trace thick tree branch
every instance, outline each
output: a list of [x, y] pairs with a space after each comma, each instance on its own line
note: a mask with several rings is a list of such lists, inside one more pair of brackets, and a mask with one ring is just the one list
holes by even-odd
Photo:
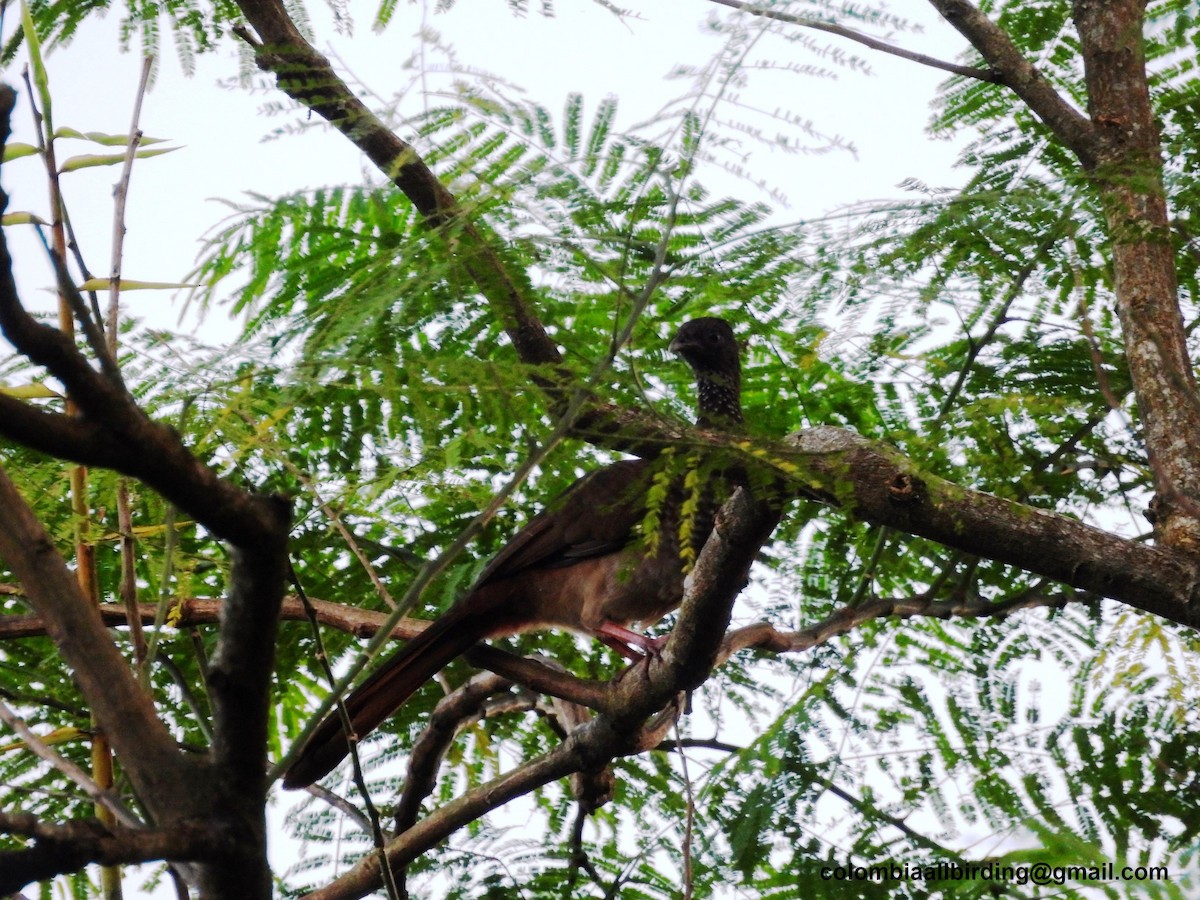
[[[233, 547], [229, 594], [222, 608], [220, 641], [210, 662], [207, 679], [213, 703], [214, 737], [211, 761], [222, 782], [238, 797], [252, 792], [265, 797], [271, 676], [274, 668], [276, 621], [289, 566], [286, 554], [277, 550], [255, 551]], [[280, 521], [287, 522], [287, 509], [280, 509]]]
[[1142, 33], [1146, 12], [1145, 0], [1075, 0], [1073, 12], [1078, 32], [1088, 98], [1088, 118], [1069, 105], [1023, 57], [1009, 36], [968, 0], [929, 0], [932, 5], [965, 36], [1017, 95], [1078, 158], [1099, 192], [1113, 244], [1113, 272], [1127, 358], [1157, 492], [1155, 531], [1160, 542], [1200, 555], [1200, 400], [1186, 345], [1163, 182], [1160, 139], [1150, 95]]
[[[869, 440], [849, 430], [826, 426], [797, 433], [783, 444], [749, 443], [714, 432], [691, 431], [690, 445], [740, 456], [750, 463], [775, 470], [787, 483], [780, 489], [791, 495], [819, 498], [869, 522], [920, 535], [982, 558], [1005, 562], [1100, 597], [1114, 599], [1193, 628], [1200, 624], [1200, 566], [1186, 554], [1115, 536], [1071, 518], [961, 487], [923, 470], [893, 448]], [[338, 613], [332, 605], [318, 614], [357, 634], [373, 633], [375, 613]], [[21, 629], [34, 626], [22, 620]]]
[[1013, 90], [1038, 117], [1089, 167], [1093, 159], [1094, 130], [1091, 122], [1055, 90], [1035, 66], [1026, 59], [1007, 33], [967, 0], [928, 0], [933, 7], [973, 45], [995, 73], [997, 81]]
[[[139, 479], [182, 508], [214, 534], [235, 543], [255, 544], [278, 532], [264, 499], [232, 487], [191, 454], [172, 430], [147, 418], [120, 389], [89, 367], [69, 340], [59, 330], [37, 323], [19, 306], [11, 273], [11, 260], [0, 234], [0, 330], [33, 361], [47, 365], [51, 373], [66, 383], [85, 414], [81, 419], [41, 410], [15, 398], [0, 394], [0, 435], [42, 452], [86, 465], [108, 468]], [[8, 198], [0, 190], [0, 209]]]
[[[265, 803], [268, 784], [268, 730], [278, 613], [290, 563], [282, 539], [247, 548], [232, 546], [228, 593], [222, 608], [220, 638], [206, 674], [213, 711], [212, 747], [205, 759], [208, 790], [205, 809], [214, 823], [232, 833], [236, 850], [228, 852], [219, 864], [199, 867], [200, 888], [203, 896], [265, 898], [272, 895], [272, 874], [266, 858], [267, 834]], [[286, 502], [276, 502], [277, 534], [286, 536], [290, 510]]]
[[775, 463], [796, 480], [807, 480], [848, 512], [871, 523], [919, 535], [979, 557], [1005, 562], [1098, 596], [1114, 599], [1195, 629], [1200, 626], [1200, 563], [1187, 554], [1126, 540], [1062, 515], [963, 488], [923, 471], [897, 451], [841, 428], [823, 427], [802, 431], [788, 441], [794, 455], [785, 450]]
[[[17, 399], [0, 394], [0, 435], [28, 447], [71, 462], [110, 469], [137, 478], [183, 509], [216, 536], [236, 544], [254, 544], [272, 535], [271, 526], [275, 526], [277, 542], [277, 520], [272, 521], [268, 499], [236, 489], [191, 454], [171, 429], [150, 420], [138, 411], [136, 418], [123, 415], [108, 405], [102, 405], [95, 417], [85, 408], [84, 418], [75, 418], [43, 410]], [[9, 256], [0, 235], [0, 309], [13, 297]], [[132, 405], [116, 389], [100, 390], [113, 402]], [[97, 382], [105, 381], [97, 372], [90, 373]], [[57, 336], [60, 331], [37, 324]], [[6, 315], [0, 311], [0, 330]]]
[[0, 813], [0, 832], [32, 838], [35, 844], [29, 849], [0, 851], [0, 896], [8, 896], [32, 882], [45, 880], [95, 864], [112, 866], [162, 860], [185, 861], [199, 859], [219, 860], [232, 849], [221, 833], [207, 824], [177, 823], [168, 828], [135, 829], [107, 827], [96, 820], [76, 820], [63, 824], [43, 824], [31, 815], [19, 813]]

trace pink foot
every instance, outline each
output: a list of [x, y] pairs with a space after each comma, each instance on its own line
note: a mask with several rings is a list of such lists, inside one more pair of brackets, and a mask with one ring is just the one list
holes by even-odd
[[[631, 660], [637, 661], [649, 657], [659, 657], [669, 635], [652, 638], [610, 621], [605, 621], [597, 628], [595, 633], [597, 638]], [[634, 647], [640, 648], [640, 653]]]

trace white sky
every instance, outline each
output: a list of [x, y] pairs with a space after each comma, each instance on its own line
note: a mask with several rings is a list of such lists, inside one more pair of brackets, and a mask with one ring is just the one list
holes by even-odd
[[[557, 112], [570, 91], [582, 92], [589, 112], [607, 93], [619, 97], [618, 129], [654, 115], [664, 102], [685, 92], [687, 82], [665, 78], [678, 63], [702, 64], [719, 45], [700, 25], [711, 14], [728, 12], [697, 0], [658, 0], [635, 7], [645, 18], [620, 22], [597, 4], [559, 2], [555, 19], [512, 17], [504, 0], [473, 0], [442, 14], [400, 3], [394, 22], [382, 36], [369, 29], [373, 3], [350, 3], [359, 18], [354, 39], [334, 34], [324, 9], [313, 2], [319, 49], [335, 52], [371, 90], [385, 97], [411, 83], [415, 72], [403, 67], [418, 45], [413, 36], [424, 19], [454, 47], [459, 61], [525, 88], [529, 97]], [[360, 181], [363, 163], [357, 150], [339, 135], [320, 131], [263, 142], [264, 135], [298, 119], [295, 115], [267, 118], [262, 109], [282, 96], [216, 86], [237, 76], [238, 64], [231, 40], [218, 53], [199, 58], [196, 76], [184, 78], [168, 38], [155, 85], [144, 104], [141, 126], [147, 135], [169, 139], [180, 151], [136, 165], [127, 211], [125, 278], [162, 281], [181, 281], [194, 263], [201, 235], [226, 214], [214, 198], [238, 199], [246, 190], [272, 195], [320, 185]], [[854, 146], [858, 151], [789, 157], [752, 144], [748, 165], [789, 197], [790, 208], [780, 211], [783, 219], [810, 218], [865, 199], [900, 196], [899, 182], [910, 177], [938, 186], [959, 183], [963, 176], [951, 170], [956, 148], [924, 134], [940, 72], [870, 51], [844, 40], [810, 32], [816, 44], [866, 58], [872, 74], [845, 69], [837, 80], [755, 73], [742, 98], [762, 109], [783, 109]], [[56, 125], [114, 133], [127, 132], [141, 58], [116, 52], [117, 17], [85, 27], [70, 46], [48, 55]], [[90, 267], [98, 276], [108, 273], [114, 166], [65, 175], [67, 201]], [[27, 228], [7, 230], [24, 300], [31, 308], [50, 309], [49, 270]], [[46, 211], [45, 182], [33, 158], [4, 167], [3, 184], [12, 195], [9, 210]], [[906, 48], [953, 60], [964, 42], [917, 4], [905, 4], [926, 17], [927, 33], [895, 36]], [[166, 292], [125, 294], [130, 312], [160, 327], [174, 327], [181, 304]], [[701, 172], [700, 179], [716, 191], [766, 199], [748, 185], [720, 174]], [[776, 39], [766, 54], [778, 61], [820, 65], [820, 58]], [[22, 100], [15, 115], [13, 140], [33, 142], [28, 103]], [[214, 318], [200, 328], [206, 339], [222, 340], [234, 330]], [[278, 865], [295, 853], [275, 828], [272, 855]], [[60, 144], [60, 156], [104, 151], [81, 142]], [[4, 37], [20, 25], [17, 10], [9, 7]], [[3, 78], [20, 89], [20, 60]], [[448, 81], [434, 72], [429, 85], [445, 87]]]

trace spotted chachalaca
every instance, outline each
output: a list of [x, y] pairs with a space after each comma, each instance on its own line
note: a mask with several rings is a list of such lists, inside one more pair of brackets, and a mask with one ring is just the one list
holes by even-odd
[[[647, 542], [640, 533], [651, 509], [649, 498], [657, 469], [654, 460], [623, 460], [583, 476], [518, 532], [487, 566], [470, 593], [389, 658], [344, 700], [355, 733], [360, 739], [377, 727], [440, 669], [480, 640], [553, 626], [593, 635], [632, 657], [640, 657], [629, 645], [654, 653], [658, 644], [627, 626], [653, 624], [681, 604], [686, 558], [694, 558], [710, 533], [721, 490], [709, 489], [689, 498], [681, 474], [675, 477], [657, 509], [658, 539]], [[731, 327], [722, 319], [707, 317], [691, 320], [682, 327], [668, 348], [690, 363], [698, 386], [698, 427], [737, 429], [741, 425], [739, 348]], [[332, 770], [350, 751], [339, 715], [331, 713], [317, 728], [283, 778], [286, 788], [306, 787]], [[690, 500], [687, 522], [682, 519], [685, 503]]]

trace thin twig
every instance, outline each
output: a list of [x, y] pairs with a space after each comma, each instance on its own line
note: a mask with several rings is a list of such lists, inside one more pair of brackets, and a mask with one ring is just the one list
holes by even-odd
[[682, 739], [679, 729], [679, 717], [677, 713], [673, 726], [681, 769], [681, 776], [686, 796], [685, 829], [682, 851], [683, 855], [683, 882], [684, 900], [691, 900], [694, 895], [693, 851], [696, 804], [696, 798], [688, 768], [688, 758], [682, 744]]
[[[385, 888], [390, 900], [399, 900], [400, 896], [392, 869], [385, 852], [386, 841], [384, 836], [378, 811], [371, 797], [366, 782], [358, 750], [358, 737], [341, 696], [336, 694], [336, 710], [346, 736], [350, 755], [354, 782], [364, 804], [369, 822], [369, 830], [379, 860]], [[336, 687], [337, 679], [333, 672], [321, 635], [318, 619], [293, 564], [289, 560], [289, 576], [304, 607], [317, 648], [317, 660], [332, 690]]]
[[1025, 264], [1015, 274], [999, 307], [983, 336], [976, 341], [967, 334], [969, 347], [967, 356], [959, 371], [955, 382], [943, 401], [933, 424], [935, 428], [942, 424], [959, 395], [975, 361], [984, 348], [988, 345], [1002, 326], [1008, 322], [1008, 312], [1012, 305], [1021, 294], [1028, 280], [1042, 263], [1044, 257], [1054, 246], [1062, 236], [1062, 232], [1069, 224], [1074, 213], [1074, 206], [1068, 202], [1052, 227], [1047, 230], [1042, 240], [1029, 256]]
[[954, 74], [990, 83], [1000, 83], [1001, 79], [993, 69], [967, 66], [944, 61], [922, 54], [900, 48], [846, 27], [819, 20], [755, 6], [738, 0], [709, 0], [715, 3], [756, 16], [783, 22], [801, 27], [825, 32], [857, 42], [872, 49]]
[[89, 345], [97, 355], [103, 371], [117, 385], [121, 384], [120, 375], [107, 353], [98, 325], [73, 282], [66, 264], [66, 237], [64, 231], [65, 209], [57, 167], [52, 121], [40, 110], [27, 65], [22, 73], [34, 123], [38, 147], [44, 162], [48, 181], [53, 248], [39, 225], [35, 223], [34, 227], [50, 259], [54, 269], [59, 292], [59, 312], [60, 326], [66, 334], [73, 336], [73, 317], [78, 319]]
[[390, 610], [396, 610], [400, 605], [393, 597], [382, 580], [367, 554], [363, 550], [352, 531], [348, 528], [342, 518], [322, 496], [316, 484], [298, 467], [284, 457], [283, 462], [289, 473], [306, 487], [318, 506], [341, 536], [352, 553], [364, 570], [378, 595]]
[[121, 175], [114, 189], [114, 210], [110, 278], [107, 339], [110, 354], [115, 359], [117, 355], [118, 339], [120, 284], [122, 271], [124, 237], [126, 232], [125, 217], [126, 205], [133, 166], [142, 136], [139, 123], [142, 105], [154, 60], [154, 55], [147, 55], [144, 59], [132, 115], [129, 136]]
[[103, 789], [86, 773], [74, 763], [64, 757], [43, 741], [4, 701], [0, 699], [0, 720], [13, 730], [27, 747], [37, 756], [79, 786], [92, 801], [110, 811], [118, 821], [131, 828], [142, 828], [142, 823], [120, 804], [111, 793]]

